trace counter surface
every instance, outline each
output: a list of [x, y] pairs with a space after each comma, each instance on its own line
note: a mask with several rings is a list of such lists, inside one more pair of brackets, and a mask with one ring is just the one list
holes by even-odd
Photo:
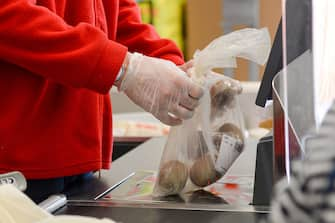
[[[97, 197], [130, 174], [139, 170], [157, 170], [166, 140], [165, 136], [149, 140], [113, 162], [110, 170], [102, 171], [100, 179], [97, 173], [92, 181], [83, 183], [74, 189], [72, 195], [68, 197], [69, 202], [65, 207], [57, 211], [56, 214], [75, 214], [87, 216], [92, 216], [100, 218], [106, 217], [119, 221], [127, 223], [136, 222], [230, 222], [246, 222], [250, 223], [257, 222], [267, 216], [268, 208], [266, 207], [243, 206], [223, 204], [220, 207], [215, 204], [188, 205], [179, 203], [177, 206], [172, 205], [149, 204], [133, 204], [131, 202], [120, 202], [116, 200], [93, 200]], [[249, 176], [254, 174], [257, 139], [247, 139], [245, 150], [236, 161], [227, 174], [236, 175]]]
[[59, 211], [58, 214], [72, 214], [86, 216], [93, 216], [99, 218], [110, 218], [117, 222], [130, 223], [181, 223], [185, 222], [200, 223], [262, 223], [266, 222], [267, 214], [262, 213], [242, 212], [229, 212], [207, 211], [181, 210], [166, 209], [146, 208], [115, 207], [101, 207], [69, 206], [64, 209]]

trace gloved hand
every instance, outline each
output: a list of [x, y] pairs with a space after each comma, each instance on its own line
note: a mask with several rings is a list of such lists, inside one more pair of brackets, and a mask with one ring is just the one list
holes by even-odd
[[189, 75], [187, 76], [190, 76], [190, 72], [189, 74], [190, 69], [194, 66], [194, 60], [192, 59], [183, 64], [179, 66], [178, 67], [185, 72], [188, 72], [187, 74]]
[[182, 123], [182, 120], [192, 118], [194, 110], [199, 105], [199, 100], [203, 94], [203, 89], [192, 81], [183, 71], [170, 61], [145, 56], [137, 53], [132, 54], [128, 53], [130, 57], [126, 72], [121, 82], [119, 90], [124, 92], [133, 102], [152, 114], [162, 122], [168, 125], [177, 125]]

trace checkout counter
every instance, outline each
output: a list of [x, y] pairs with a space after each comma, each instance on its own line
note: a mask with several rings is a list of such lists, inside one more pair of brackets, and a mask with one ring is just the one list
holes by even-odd
[[[113, 161], [110, 171], [104, 170], [100, 173], [96, 173], [93, 180], [74, 186], [72, 193], [67, 198], [67, 204], [53, 213], [59, 215], [63, 214], [87, 216], [102, 218], [110, 218], [118, 222], [130, 223], [153, 222], [206, 222], [213, 223], [226, 222], [247, 223], [266, 222], [269, 211], [269, 204], [264, 206], [258, 205], [253, 205], [254, 180], [256, 163], [256, 156], [259, 139], [250, 136], [246, 138], [244, 150], [222, 179], [202, 190], [180, 196], [171, 196], [163, 198], [155, 198], [151, 196], [154, 180], [149, 180], [155, 177], [154, 173], [158, 170], [167, 136], [152, 137], [133, 149], [126, 148], [127, 153], [119, 157], [120, 153], [118, 150], [123, 146], [118, 147], [118, 141], [112, 154], [117, 154], [118, 158]], [[245, 107], [240, 110], [248, 112], [244, 116], [248, 126], [256, 126], [253, 120], [257, 111], [253, 111], [256, 107], [254, 103], [259, 85], [255, 85], [243, 86], [244, 92], [241, 96], [240, 101]], [[120, 118], [122, 114], [114, 117], [114, 122]], [[136, 120], [133, 116], [124, 120]], [[259, 192], [266, 194], [261, 186]]]
[[[262, 183], [257, 182], [257, 169], [258, 163], [259, 141], [255, 138], [247, 138], [245, 144], [245, 151], [241, 154], [227, 173], [219, 182], [221, 188], [229, 185], [234, 187], [234, 194], [226, 191], [217, 196], [205, 191], [200, 191], [180, 197], [174, 196], [161, 199], [154, 198], [147, 194], [141, 197], [131, 196], [124, 196], [129, 189], [129, 185], [138, 186], [133, 180], [140, 174], [158, 170], [159, 164], [167, 137], [156, 137], [150, 139], [113, 161], [111, 170], [95, 174], [94, 179], [74, 186], [70, 196], [68, 196], [66, 205], [56, 210], [53, 214], [58, 215], [62, 214], [88, 216], [100, 218], [109, 218], [119, 222], [129, 223], [156, 222], [180, 222], [237, 223], [241, 222], [255, 223], [266, 222], [270, 211], [270, 205], [261, 206], [252, 204], [255, 190], [262, 194], [268, 193], [262, 189]], [[289, 9], [294, 13], [288, 14], [294, 16], [289, 20], [295, 22], [288, 24], [286, 31], [288, 47], [288, 63], [292, 62], [297, 59], [303, 59], [302, 63], [293, 63], [300, 65], [301, 71], [295, 67], [289, 67], [288, 72], [289, 84], [287, 88], [293, 92], [288, 91], [289, 98], [288, 105], [296, 105], [297, 100], [300, 105], [311, 105], [310, 101], [300, 99], [309, 99], [314, 97], [306, 97], [306, 92], [302, 91], [303, 95], [295, 93], [297, 89], [296, 83], [304, 83], [300, 86], [308, 86], [313, 83], [311, 79], [312, 65], [309, 59], [313, 56], [307, 53], [311, 46], [311, 30], [309, 26], [305, 26], [306, 21], [303, 19], [309, 18], [310, 8], [290, 5]], [[279, 27], [256, 103], [263, 106], [266, 100], [273, 96], [274, 102], [281, 98], [281, 92], [271, 92], [273, 79], [282, 68], [282, 47], [281, 31]], [[280, 127], [283, 120], [282, 110], [280, 114], [275, 111], [274, 123], [275, 125], [274, 144], [282, 146], [274, 150], [275, 154], [270, 154], [268, 160], [275, 156], [276, 165], [280, 164], [287, 151], [282, 151], [284, 137], [277, 137]], [[305, 117], [295, 110], [297, 106], [288, 106], [288, 116], [294, 119], [293, 127], [297, 127], [301, 123], [306, 124], [306, 120], [299, 120]], [[282, 83], [279, 77], [277, 89], [281, 90]], [[299, 141], [299, 131], [295, 135], [294, 141]], [[302, 106], [304, 114], [311, 109]], [[290, 4], [300, 4], [299, 1], [289, 1]], [[268, 144], [272, 152], [272, 137]], [[286, 173], [283, 167], [281, 173]], [[290, 73], [299, 74], [301, 75], [290, 75]], [[303, 53], [306, 57], [299, 57]], [[291, 115], [298, 113], [298, 117]], [[232, 179], [238, 180], [232, 183]], [[301, 26], [301, 30], [296, 29]], [[292, 78], [302, 78], [297, 80]], [[262, 170], [267, 170], [263, 166]], [[267, 172], [272, 173], [272, 169]], [[268, 179], [273, 177], [263, 177]], [[270, 162], [269, 166], [273, 167]]]
[[255, 168], [255, 162], [257, 139], [249, 138], [246, 142], [246, 148], [225, 176], [237, 176], [251, 179], [247, 186], [236, 183], [236, 187], [244, 187], [244, 195], [249, 193], [250, 197], [242, 196], [235, 194], [235, 199], [229, 198], [226, 201], [225, 196], [215, 196], [204, 191], [191, 194], [184, 197], [178, 197], [174, 196], [163, 199], [155, 199], [150, 196], [144, 196], [142, 199], [118, 196], [115, 192], [125, 186], [140, 170], [147, 171], [155, 171], [158, 169], [160, 160], [167, 137], [155, 137], [145, 142], [116, 160], [112, 164], [112, 168], [107, 171], [102, 171], [99, 179], [98, 172], [93, 180], [88, 183], [84, 183], [73, 188], [73, 194], [69, 196], [67, 204], [63, 207], [57, 210], [54, 214], [58, 215], [63, 214], [71, 214], [101, 218], [110, 218], [118, 222], [130, 223], [153, 222], [229, 222], [246, 222], [250, 223], [257, 222], [266, 222], [266, 218], [269, 211], [269, 206], [256, 206], [249, 203], [252, 199], [253, 175]]
[[[258, 156], [260, 141], [250, 137], [246, 139], [245, 150], [236, 161], [220, 182], [221, 186], [234, 185], [235, 193], [222, 193], [218, 196], [202, 191], [180, 197], [175, 196], [162, 199], [156, 199], [148, 195], [141, 197], [122, 196], [122, 191], [127, 191], [126, 187], [137, 175], [153, 171], [157, 171], [167, 137], [156, 137], [148, 140], [114, 161], [110, 170], [95, 174], [94, 179], [75, 186], [68, 197], [66, 205], [56, 210], [55, 215], [67, 214], [72, 215], [90, 216], [100, 218], [110, 218], [118, 222], [130, 223], [155, 222], [180, 222], [237, 223], [241, 222], [255, 223], [266, 222], [270, 209], [269, 205], [262, 206], [252, 204], [256, 184], [260, 186], [257, 191], [262, 192], [262, 184], [258, 184], [255, 176]], [[288, 1], [287, 21], [283, 18], [282, 22], [287, 29], [283, 30], [279, 27], [256, 103], [263, 106], [268, 99], [273, 98], [275, 107], [274, 116], [274, 138], [268, 138], [268, 144], [271, 148], [274, 140], [274, 154], [268, 155], [275, 158], [276, 171], [280, 173], [279, 178], [291, 171], [285, 164], [285, 156], [291, 159], [301, 156], [295, 152], [295, 145], [299, 143], [308, 130], [314, 128], [313, 99], [313, 91], [296, 91], [301, 86], [307, 89], [313, 89], [312, 32], [311, 21], [311, 0], [302, 1]], [[288, 64], [285, 69], [286, 75], [282, 80], [278, 73], [282, 68], [283, 56]], [[284, 112], [290, 119], [287, 136], [282, 133], [285, 119]], [[287, 98], [286, 109], [277, 107], [283, 94]], [[293, 151], [284, 150], [285, 141]], [[282, 91], [283, 83], [287, 85], [285, 95]], [[245, 180], [231, 183], [232, 178]], [[286, 41], [282, 40], [282, 31], [286, 36]], [[283, 48], [287, 50], [287, 55], [282, 55]], [[273, 85], [277, 91], [272, 92]], [[305, 7], [298, 7], [301, 3]], [[282, 46], [282, 42], [287, 44]], [[276, 74], [278, 78], [274, 80]]]

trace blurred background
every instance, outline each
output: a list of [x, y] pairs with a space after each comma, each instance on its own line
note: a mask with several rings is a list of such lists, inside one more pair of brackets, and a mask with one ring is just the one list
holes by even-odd
[[[172, 39], [184, 53], [186, 60], [192, 59], [194, 52], [198, 49], [202, 49], [208, 45], [211, 41], [220, 36], [236, 30], [249, 27], [254, 28], [268, 27], [272, 41], [273, 41], [281, 15], [281, 0], [211, 0], [207, 1], [199, 0], [136, 0], [139, 6], [142, 14], [142, 18], [143, 22], [153, 25], [156, 29], [161, 37]], [[243, 88], [243, 92], [240, 96], [240, 102], [245, 123], [246, 129], [251, 130], [258, 129], [272, 114], [271, 110], [266, 110], [255, 105], [255, 101], [264, 70], [265, 66], [259, 66], [243, 59], [238, 59], [238, 65], [236, 69], [226, 69], [223, 71], [225, 75], [241, 81]], [[114, 135], [119, 136], [132, 136], [147, 135], [152, 136], [166, 134], [168, 129], [160, 123], [151, 115], [145, 112], [140, 108], [132, 103], [124, 94], [120, 94], [115, 88], [111, 92], [113, 105], [114, 123]], [[271, 123], [265, 127], [272, 128]]]
[[[137, 0], [142, 12], [142, 17], [143, 21], [153, 25], [161, 36], [174, 40], [183, 51], [187, 60], [192, 59], [194, 52], [198, 49], [202, 49], [214, 39], [222, 35], [238, 29], [249, 27], [255, 28], [268, 27], [273, 39], [281, 14], [281, 0], [275, 0], [271, 1], [265, 0], [211, 0], [207, 1], [197, 0]], [[237, 70], [225, 74], [242, 81], [258, 81], [264, 71], [258, 67], [243, 60], [239, 60], [239, 65]]]

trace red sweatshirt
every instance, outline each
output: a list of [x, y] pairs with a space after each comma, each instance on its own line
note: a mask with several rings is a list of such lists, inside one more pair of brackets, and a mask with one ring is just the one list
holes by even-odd
[[133, 0], [0, 0], [0, 173], [19, 170], [29, 179], [41, 179], [72, 175], [103, 168], [109, 168], [112, 154], [112, 133], [111, 106], [108, 92], [114, 81], [123, 61], [127, 51], [135, 51], [151, 56], [168, 59], [178, 64], [183, 63], [182, 54], [171, 41], [160, 39], [151, 26], [140, 24], [139, 10]]

